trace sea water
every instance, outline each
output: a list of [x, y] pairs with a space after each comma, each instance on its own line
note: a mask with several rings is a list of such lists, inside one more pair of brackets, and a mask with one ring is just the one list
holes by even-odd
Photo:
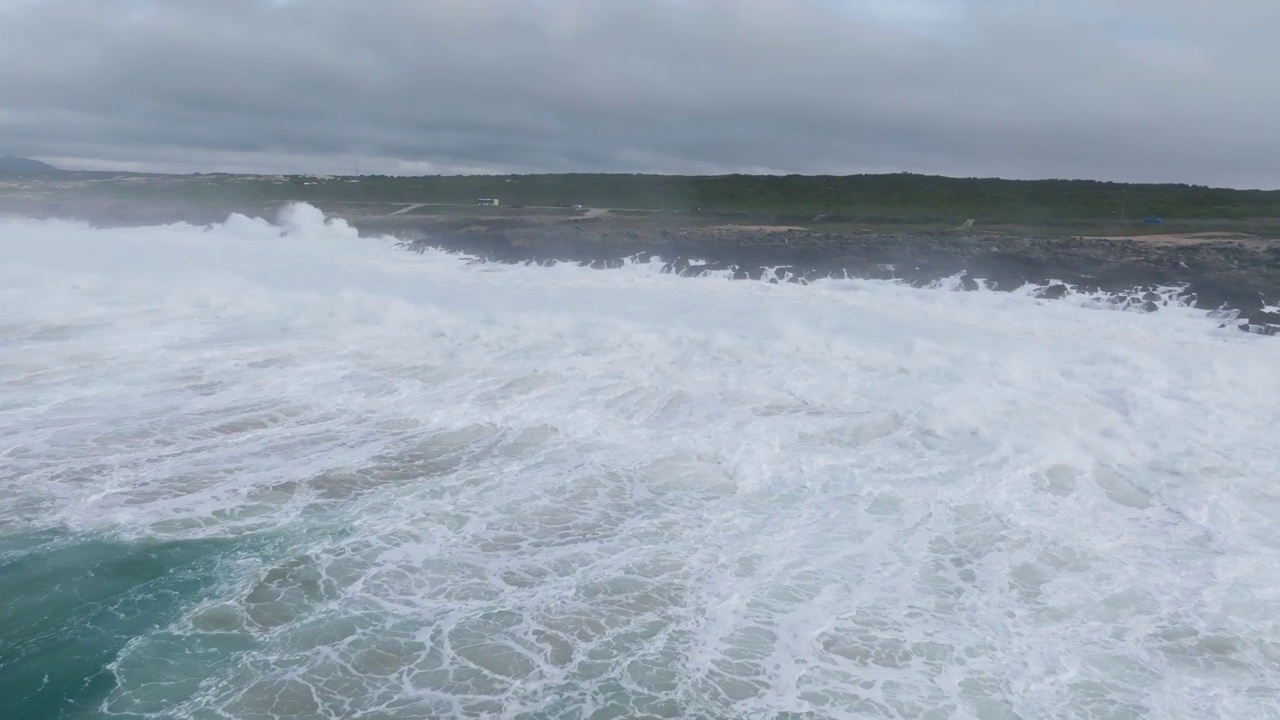
[[101, 230], [70, 222], [0, 221], [0, 718], [1025, 718], [1280, 718], [1280, 344], [1232, 330], [1174, 301], [1152, 314], [1117, 312], [1085, 295], [1044, 302], [1027, 293], [955, 292], [852, 279], [793, 284], [674, 277], [642, 262], [611, 270], [487, 264], [440, 252], [409, 254], [297, 205], [275, 223], [232, 216], [225, 224]]

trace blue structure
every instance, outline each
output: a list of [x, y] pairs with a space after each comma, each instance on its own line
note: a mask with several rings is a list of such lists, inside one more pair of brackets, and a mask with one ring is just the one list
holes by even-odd
[[1150, 217], [1143, 220], [1142, 222], [1146, 224], [1158, 224], [1162, 223], [1161, 218], [1155, 217]]

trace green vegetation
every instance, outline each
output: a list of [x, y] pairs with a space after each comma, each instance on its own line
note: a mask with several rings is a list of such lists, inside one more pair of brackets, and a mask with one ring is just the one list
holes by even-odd
[[1280, 228], [1280, 191], [1216, 189], [1182, 184], [1131, 184], [1070, 180], [1023, 181], [896, 174], [844, 176], [715, 176], [693, 177], [620, 174], [388, 177], [243, 176], [218, 174], [174, 176], [69, 173], [81, 182], [63, 182], [64, 193], [133, 200], [178, 201], [257, 206], [297, 199], [335, 208], [345, 203], [361, 203], [367, 215], [413, 204], [428, 204], [406, 211], [414, 215], [450, 212], [447, 206], [473, 207], [479, 197], [498, 197], [502, 204], [497, 213], [581, 205], [634, 211], [699, 212], [702, 217], [826, 225], [841, 229], [869, 226], [953, 227], [971, 218], [977, 227], [1038, 228], [1061, 233], [1104, 231], [1120, 225], [1141, 227], [1143, 217], [1161, 217], [1166, 224], [1144, 229], [1159, 230]]

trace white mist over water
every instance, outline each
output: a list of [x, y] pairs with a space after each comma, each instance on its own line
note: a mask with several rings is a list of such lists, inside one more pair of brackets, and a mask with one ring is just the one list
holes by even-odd
[[882, 282], [827, 281], [805, 286], [672, 277], [638, 264], [611, 271], [476, 264], [444, 253], [407, 254], [295, 205], [278, 226], [235, 216], [222, 226], [100, 230], [63, 222], [0, 221], [0, 536], [47, 531], [126, 542], [232, 538], [216, 592], [189, 599], [178, 620], [129, 642], [112, 666], [118, 682], [98, 714], [128, 717], [551, 717], [1280, 718], [1280, 450], [1280, 344], [1226, 329], [1188, 307], [1129, 314], [1005, 293], [917, 290]]

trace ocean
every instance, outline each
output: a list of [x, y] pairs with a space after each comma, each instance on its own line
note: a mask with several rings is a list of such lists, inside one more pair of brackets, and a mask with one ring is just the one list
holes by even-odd
[[1048, 302], [1032, 293], [917, 289], [885, 281], [827, 280], [805, 284], [676, 277], [645, 261], [613, 269], [485, 263], [435, 250], [414, 255], [298, 204], [272, 222], [234, 216], [221, 225], [102, 229], [61, 221], [0, 219], [0, 718], [521, 718], [1089, 718], [1280, 718], [1280, 344], [1235, 330], [1166, 292], [1156, 313], [1125, 312], [1086, 292]]

